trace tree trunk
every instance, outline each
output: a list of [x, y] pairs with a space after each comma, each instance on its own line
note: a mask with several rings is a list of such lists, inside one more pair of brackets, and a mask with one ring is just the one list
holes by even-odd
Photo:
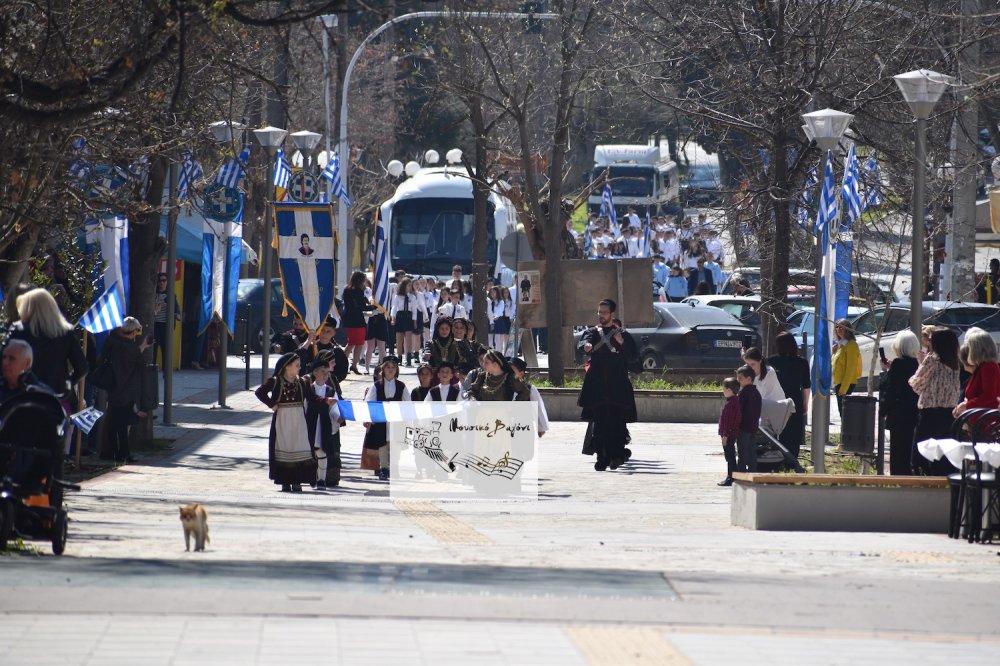
[[473, 127], [475, 144], [474, 167], [466, 160], [466, 168], [472, 181], [474, 212], [474, 225], [472, 253], [473, 323], [475, 323], [477, 340], [482, 343], [488, 342], [488, 331], [487, 302], [485, 288], [488, 270], [487, 244], [488, 236], [488, 201], [489, 191], [486, 179], [487, 157], [486, 130], [481, 97], [471, 96], [466, 100], [470, 113], [470, 120]]
[[[774, 340], [778, 333], [785, 329], [786, 315], [784, 303], [787, 295], [789, 272], [789, 258], [791, 234], [789, 209], [787, 199], [791, 190], [786, 159], [786, 144], [780, 136], [772, 145], [772, 170], [773, 184], [769, 184], [773, 192], [761, 193], [765, 204], [760, 212], [764, 219], [760, 226], [761, 278], [762, 314], [761, 318], [762, 332], [761, 351], [767, 356], [772, 349]], [[773, 222], [773, 226], [767, 222], [769, 217]]]

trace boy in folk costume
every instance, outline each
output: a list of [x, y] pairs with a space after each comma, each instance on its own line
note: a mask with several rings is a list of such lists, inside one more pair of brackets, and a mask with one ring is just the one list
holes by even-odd
[[318, 461], [318, 470], [316, 485], [318, 489], [338, 486], [341, 473], [341, 446], [339, 429], [347, 423], [341, 418], [337, 401], [343, 397], [329, 364], [335, 363], [332, 356], [327, 357], [322, 356], [312, 364], [311, 373], [312, 387], [318, 398], [332, 398], [334, 402], [324, 407], [312, 403], [307, 407], [306, 416], [311, 445]]
[[[376, 470], [380, 480], [388, 480], [390, 476], [390, 453], [387, 423], [365, 422], [367, 433], [363, 443], [362, 469]], [[381, 376], [370, 389], [365, 398], [367, 402], [410, 401], [410, 397], [405, 385], [398, 378], [400, 360], [394, 356], [386, 356], [380, 365]]]
[[438, 367], [437, 376], [438, 384], [431, 388], [424, 400], [426, 402], [453, 402], [461, 400], [461, 387], [453, 364], [444, 360]]

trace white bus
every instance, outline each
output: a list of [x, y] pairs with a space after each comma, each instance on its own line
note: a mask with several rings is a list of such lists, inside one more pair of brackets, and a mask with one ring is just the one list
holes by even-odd
[[[641, 218], [648, 210], [651, 215], [671, 213], [678, 210], [679, 191], [678, 166], [668, 155], [667, 143], [663, 141], [658, 145], [599, 145], [595, 147], [592, 179], [600, 183], [607, 177], [610, 181], [616, 212], [620, 218], [632, 206]], [[588, 210], [595, 213], [600, 211], [603, 184], [588, 198]]]
[[[390, 274], [400, 268], [415, 276], [433, 276], [449, 281], [454, 264], [461, 266], [465, 276], [471, 275], [474, 222], [472, 183], [462, 166], [424, 168], [398, 186], [393, 197], [381, 204], [379, 220], [386, 232]], [[509, 199], [491, 192], [488, 199], [487, 248], [490, 275], [496, 275], [500, 266], [499, 243], [506, 235], [515, 231], [517, 222], [516, 212]]]

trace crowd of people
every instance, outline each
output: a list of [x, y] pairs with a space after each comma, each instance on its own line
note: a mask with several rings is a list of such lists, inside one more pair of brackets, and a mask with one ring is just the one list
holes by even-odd
[[[521, 359], [505, 357], [501, 349], [505, 346], [515, 306], [507, 288], [488, 283], [489, 346], [478, 341], [475, 326], [469, 317], [473, 299], [457, 265], [449, 283], [411, 277], [399, 270], [392, 283], [391, 306], [386, 312], [373, 303], [370, 284], [364, 273], [355, 271], [343, 293], [342, 326], [346, 329], [347, 347], [343, 350], [333, 339], [338, 322], [330, 316], [314, 334], [308, 334], [301, 320], [295, 319], [292, 330], [275, 336], [271, 348], [280, 354], [272, 377], [255, 391], [258, 399], [274, 411], [269, 438], [269, 477], [285, 492], [301, 492], [305, 483], [321, 489], [339, 485], [342, 466], [339, 429], [347, 423], [339, 417], [337, 403], [344, 397], [340, 385], [349, 372], [373, 375], [373, 382], [365, 389], [364, 400], [371, 402], [476, 400], [481, 401], [537, 401], [539, 436], [548, 430], [547, 413], [536, 389], [527, 382], [527, 366]], [[386, 423], [363, 423], [365, 430], [361, 467], [388, 482], [392, 474]], [[409, 387], [400, 379], [400, 367], [416, 365], [416, 385]], [[287, 406], [297, 406], [296, 410], [285, 411]]]

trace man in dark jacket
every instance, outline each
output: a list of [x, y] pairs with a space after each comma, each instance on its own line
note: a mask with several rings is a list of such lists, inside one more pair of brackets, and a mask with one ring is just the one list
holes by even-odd
[[627, 423], [638, 421], [632, 385], [628, 375], [628, 365], [638, 359], [638, 348], [632, 336], [621, 327], [614, 324], [615, 302], [605, 298], [598, 305], [598, 325], [584, 332], [578, 346], [583, 353], [589, 355], [588, 367], [577, 404], [582, 408], [581, 420], [590, 422], [583, 452], [586, 455], [598, 454], [595, 470], [615, 469], [629, 458], [631, 452], [625, 448], [628, 437]]
[[309, 335], [302, 320], [299, 316], [293, 316], [292, 329], [283, 333], [275, 335], [271, 342], [271, 351], [275, 353], [282, 354], [294, 352], [308, 339]]
[[136, 411], [135, 403], [141, 392], [141, 374], [144, 363], [142, 356], [152, 341], [141, 339], [142, 327], [138, 320], [133, 317], [126, 317], [122, 326], [114, 330], [106, 342], [101, 356], [111, 361], [114, 377], [114, 385], [108, 392], [108, 427], [110, 431], [110, 438], [111, 455], [115, 461], [130, 463], [137, 462], [130, 454], [129, 445], [129, 428], [140, 418], [144, 418], [147, 414], [141, 411]]
[[689, 269], [688, 286], [688, 295], [694, 295], [697, 291], [698, 285], [702, 282], [706, 282], [708, 289], [707, 294], [714, 294], [716, 293], [712, 271], [705, 267], [705, 259], [700, 257], [697, 261], [697, 269]]

